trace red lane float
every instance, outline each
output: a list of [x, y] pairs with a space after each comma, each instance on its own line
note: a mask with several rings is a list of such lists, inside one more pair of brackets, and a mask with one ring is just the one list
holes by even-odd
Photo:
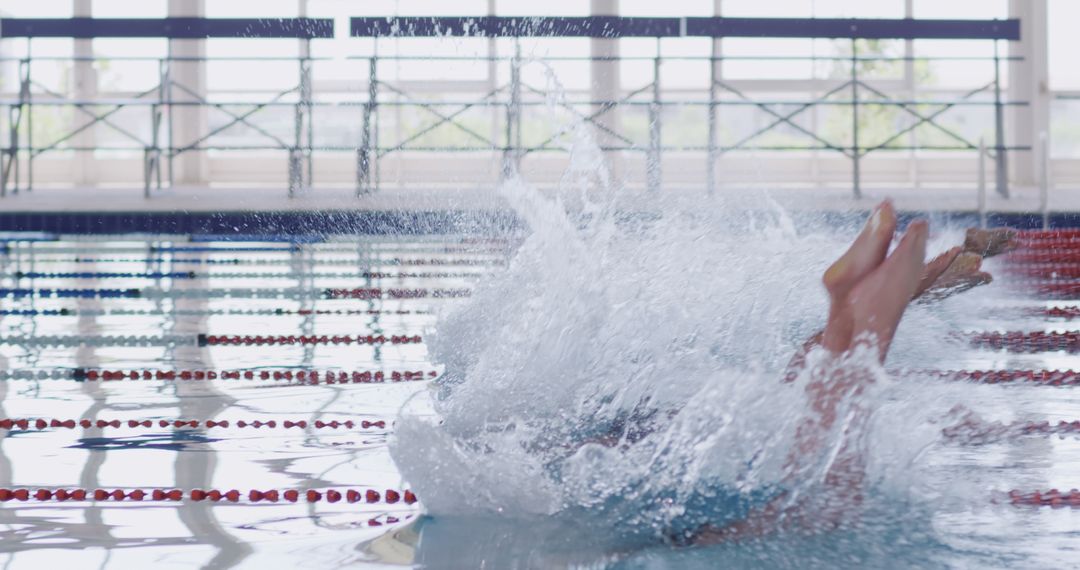
[[1060, 281], [1034, 280], [1008, 280], [1006, 283], [1017, 290], [1037, 296], [1042, 299], [1059, 300], [1076, 299], [1080, 298], [1080, 281]]
[[989, 384], [1018, 383], [1057, 386], [1071, 386], [1080, 384], [1080, 372], [1072, 370], [960, 370], [956, 371], [925, 371], [917, 374], [927, 374], [955, 380]]
[[968, 421], [944, 428], [941, 434], [948, 439], [961, 444], [976, 445], [1014, 439], [1021, 437], [1035, 435], [1047, 437], [1052, 436], [1057, 436], [1062, 438], [1067, 435], [1080, 434], [1080, 420], [1060, 421], [1055, 425], [1047, 421], [1037, 422], [1016, 422], [1012, 423]]
[[1051, 237], [1034, 239], [1026, 238], [1020, 238], [1018, 241], [1018, 250], [1032, 250], [1036, 251], [1051, 250], [1080, 250], [1080, 237]]
[[1073, 508], [1080, 507], [1080, 492], [1076, 489], [1072, 489], [1066, 493], [1061, 492], [1056, 489], [1051, 489], [1045, 492], [1037, 491], [1026, 493], [1017, 490], [1013, 490], [1008, 493], [1009, 502], [1013, 505], [1022, 506], [1049, 506], [1054, 508], [1073, 507]]
[[467, 297], [471, 295], [471, 289], [437, 289], [433, 290], [423, 289], [391, 289], [369, 288], [354, 288], [352, 289], [325, 289], [322, 297], [329, 299], [404, 299], [429, 298], [448, 298]]
[[294, 428], [305, 429], [309, 427], [317, 429], [353, 429], [358, 427], [362, 429], [385, 429], [389, 423], [385, 420], [338, 421], [276, 420], [167, 420], [163, 419], [157, 420], [144, 419], [139, 420], [69, 419], [65, 420], [53, 419], [5, 418], [0, 420], [0, 430], [43, 430], [51, 428], [73, 429], [80, 427], [85, 429], [94, 428], [153, 428], [200, 428], [204, 429], [219, 428], [249, 428], [258, 429], [264, 427], [273, 429], [279, 427], [286, 429]]
[[1055, 351], [1080, 352], [1080, 331], [1067, 331], [1062, 333], [1037, 331], [1029, 332], [1011, 331], [1013, 332], [985, 332], [968, 335], [971, 345], [978, 348], [1004, 349], [1016, 353], [1031, 353]]
[[1045, 308], [1039, 307], [1023, 309], [1019, 311], [1023, 316], [1039, 318], [1070, 320], [1080, 318], [1080, 306], [1072, 305], [1064, 305], [1066, 306], [1049, 307]]
[[72, 377], [77, 380], [93, 381], [150, 380], [183, 381], [226, 380], [255, 380], [296, 381], [307, 384], [390, 383], [424, 380], [437, 377], [436, 371], [336, 371], [326, 370], [321, 372], [316, 370], [211, 370], [115, 370], [75, 369], [72, 373]]
[[1050, 275], [1038, 276], [1028, 275], [1018, 276], [1004, 275], [1001, 280], [1002, 284], [1022, 294], [1033, 294], [1043, 299], [1052, 300], [1061, 300], [1080, 299], [1080, 276], [1056, 276]]
[[1011, 431], [1020, 434], [1061, 435], [1080, 433], [1080, 420], [1066, 421], [1062, 420], [1053, 425], [1050, 421], [1035, 422], [1020, 422], [1012, 424], [1007, 428]]
[[420, 344], [423, 338], [419, 335], [392, 335], [388, 337], [381, 335], [352, 336], [348, 335], [273, 335], [269, 336], [257, 335], [215, 335], [199, 334], [197, 340], [198, 346], [232, 345], [236, 346], [291, 345], [339, 344], [380, 345], [389, 343], [394, 345], [407, 344]]
[[1036, 264], [1059, 263], [1076, 263], [1080, 262], [1080, 249], [1071, 249], [1069, 250], [1019, 250], [1003, 255], [996, 259], [1000, 259], [1008, 264]]
[[1080, 237], [1080, 228], [1057, 228], [1053, 229], [1037, 229], [1017, 230], [1018, 237], [1028, 239], [1050, 239], [1074, 237]]
[[214, 503], [240, 503], [279, 502], [294, 503], [301, 502], [314, 503], [323, 501], [333, 503], [341, 502], [371, 504], [399, 504], [412, 505], [419, 500], [410, 490], [385, 489], [382, 493], [374, 489], [358, 490], [323, 489], [251, 490], [245, 492], [235, 489], [225, 491], [214, 489], [193, 489], [186, 491], [179, 489], [125, 489], [39, 488], [32, 491], [28, 488], [0, 488], [0, 502], [17, 501], [22, 502], [71, 501], [118, 502], [124, 501], [153, 502], [207, 501]]
[[1069, 319], [1080, 318], [1080, 306], [1065, 306], [1063, 307], [1053, 307], [1035, 311], [1035, 313], [1048, 318], [1058, 318]]
[[1030, 279], [1055, 280], [1080, 279], [1080, 263], [1047, 263], [1043, 264], [1027, 264], [1011, 266], [1007, 269], [1006, 279], [1016, 276]]
[[1080, 280], [1059, 280], [1011, 278], [1006, 277], [1001, 280], [1006, 286], [1022, 294], [1048, 300], [1059, 300], [1080, 299]]

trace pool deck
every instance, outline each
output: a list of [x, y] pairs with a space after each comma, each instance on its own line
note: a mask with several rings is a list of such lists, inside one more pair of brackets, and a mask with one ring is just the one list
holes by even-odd
[[[184, 186], [157, 191], [147, 200], [139, 187], [45, 187], [0, 198], [0, 231], [104, 232], [169, 230], [183, 232], [252, 230], [265, 221], [273, 231], [295, 233], [307, 231], [385, 232], [403, 228], [412, 233], [465, 230], [464, 225], [505, 224], [514, 217], [508, 202], [492, 187], [394, 188], [359, 196], [349, 187], [322, 187], [306, 190], [291, 198], [283, 188]], [[886, 196], [892, 198], [900, 212], [917, 213], [938, 212], [969, 217], [977, 212], [976, 190], [970, 187], [935, 187], [905, 188], [870, 186], [863, 189], [863, 197], [855, 200], [849, 187], [774, 187], [766, 194], [789, 211], [821, 211], [841, 214], [864, 211]], [[990, 191], [985, 200], [992, 223], [1032, 227], [1041, 224], [1039, 190], [1032, 187], [1014, 187], [1008, 200]], [[1080, 189], [1055, 188], [1050, 197], [1051, 226], [1080, 226]], [[626, 208], [646, 211], [657, 196], [637, 187], [623, 190]], [[660, 195], [673, 200], [697, 200], [703, 193], [700, 187], [667, 187]], [[763, 187], [724, 187], [715, 192], [716, 197], [738, 197], [762, 193]], [[338, 224], [341, 228], [327, 227], [327, 220]]]

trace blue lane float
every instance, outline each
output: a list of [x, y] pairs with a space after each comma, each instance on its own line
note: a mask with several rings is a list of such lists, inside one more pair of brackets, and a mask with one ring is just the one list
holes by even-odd
[[187, 272], [151, 272], [147, 273], [119, 272], [17, 272], [12, 275], [16, 279], [149, 279], [153, 280], [170, 279], [284, 279], [294, 280], [298, 278], [317, 279], [462, 279], [483, 277], [482, 273], [452, 272], [433, 273], [345, 272], [315, 272], [311, 271], [273, 272], [262, 271], [197, 273], [193, 271]]
[[23, 288], [0, 288], [0, 297], [24, 298], [26, 297], [57, 298], [142, 298], [142, 291], [138, 289], [45, 289]]
[[152, 253], [157, 252], [208, 252], [212, 253], [217, 252], [294, 252], [302, 250], [299, 246], [278, 247], [262, 246], [242, 246], [220, 247], [194, 246], [151, 246], [147, 249]]
[[134, 298], [157, 299], [182, 298], [195, 299], [228, 299], [232, 298], [255, 299], [341, 299], [395, 301], [423, 298], [450, 298], [465, 297], [471, 294], [471, 288], [386, 288], [341, 288], [317, 290], [299, 287], [264, 288], [178, 289], [163, 289], [159, 287], [144, 287], [146, 288], [116, 289], [88, 288], [84, 289], [16, 288], [0, 288], [0, 298]]
[[196, 279], [196, 272], [156, 272], [144, 273], [122, 272], [27, 272], [17, 271], [12, 275], [17, 279], [53, 279], [57, 278], [72, 279], [94, 279], [117, 278], [156, 279]]

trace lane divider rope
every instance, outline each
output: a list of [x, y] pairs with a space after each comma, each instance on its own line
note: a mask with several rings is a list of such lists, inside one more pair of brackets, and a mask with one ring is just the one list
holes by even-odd
[[166, 290], [156, 287], [119, 289], [92, 288], [82, 289], [24, 288], [0, 288], [0, 298], [129, 298], [160, 299], [188, 298], [195, 299], [236, 298], [277, 299], [350, 299], [373, 300], [403, 300], [425, 298], [454, 298], [471, 296], [471, 290], [466, 288], [450, 289], [364, 288], [342, 289], [277, 288], [176, 289]]
[[[275, 258], [187, 258], [152, 257], [141, 258], [133, 257], [46, 257], [38, 253], [26, 253], [27, 261], [31, 260], [35, 263], [126, 263], [149, 264], [188, 264], [218, 266], [306, 266], [315, 265], [338, 266], [364, 266], [384, 264], [399, 265], [409, 265], [401, 262], [399, 258], [379, 258], [377, 252], [354, 253], [351, 257], [343, 258], [323, 258], [311, 257], [279, 259]], [[399, 259], [397, 263], [385, 259]], [[500, 262], [491, 264], [495, 266], [505, 264]], [[9, 257], [18, 257], [17, 253]]]
[[82, 381], [146, 381], [154, 380], [177, 381], [248, 380], [300, 382], [310, 384], [389, 383], [420, 381], [437, 377], [437, 371], [387, 371], [301, 370], [286, 369], [282, 370], [224, 370], [202, 369], [176, 370], [105, 370], [76, 368], [72, 370], [35, 371], [27, 370], [0, 371], [0, 379], [70, 379]]
[[[41, 370], [0, 370], [0, 380], [55, 380], [98, 381], [182, 381], [251, 380], [289, 382], [298, 384], [396, 383], [434, 379], [439, 375], [435, 370], [422, 371], [397, 370], [381, 371], [366, 370], [260, 369], [186, 369], [178, 370], [138, 369], [118, 370], [76, 368]], [[991, 384], [1018, 383], [1057, 386], [1070, 386], [1080, 384], [1080, 370], [1036, 370], [1008, 369], [1004, 370], [906, 370], [894, 371], [896, 375], [932, 376], [946, 379]]]
[[1018, 249], [1014, 251], [1063, 251], [1076, 250], [1080, 249], [1080, 238], [1072, 237], [1052, 237], [1035, 239], [1025, 238], [1021, 238], [1017, 240]]
[[55, 429], [126, 428], [133, 429], [154, 427], [184, 429], [246, 428], [259, 429], [265, 427], [269, 429], [279, 428], [288, 429], [294, 428], [305, 429], [309, 428], [322, 429], [385, 429], [389, 423], [385, 420], [329, 421], [285, 420], [281, 421], [273, 420], [167, 420], [163, 419], [157, 420], [144, 419], [140, 420], [68, 419], [64, 420], [39, 418], [2, 418], [0, 422], [0, 430], [38, 430]]
[[1008, 253], [996, 258], [1008, 264], [1036, 264], [1059, 263], [1073, 263], [1080, 262], [1080, 250], [1069, 249], [1071, 250], [1020, 250]]
[[1004, 278], [1009, 279], [1014, 279], [1018, 276], [1034, 279], [1047, 280], [1057, 280], [1080, 279], [1080, 263], [1034, 263], [1030, 264], [1018, 264], [1007, 266]]
[[[378, 251], [361, 251], [354, 249], [321, 249], [304, 252], [314, 255], [325, 253], [350, 254], [354, 256], [348, 263], [355, 264], [359, 262], [380, 265], [405, 266], [503, 266], [507, 262], [503, 259], [473, 259], [465, 257], [441, 259], [443, 258], [402, 257], [400, 253], [392, 257], [381, 257]], [[152, 257], [153, 252], [172, 252], [233, 253], [240, 251], [261, 252], [300, 253], [302, 250], [274, 249], [260, 249], [238, 250], [221, 248], [169, 249], [148, 248], [151, 256], [144, 259], [162, 259], [170, 263], [176, 263], [173, 259]], [[39, 255], [53, 253], [78, 253], [85, 251], [96, 254], [94, 250], [69, 250], [65, 248], [49, 248], [23, 252], [9, 251], [5, 255], [9, 257]], [[147, 252], [146, 248], [110, 249], [104, 251], [108, 253]], [[74, 259], [95, 259], [79, 256]], [[225, 263], [244, 264], [247, 262], [230, 262]], [[288, 264], [292, 259], [281, 259]], [[231, 260], [244, 258], [229, 258]]]
[[290, 345], [341, 344], [381, 345], [388, 343], [396, 345], [403, 344], [420, 344], [423, 338], [419, 335], [392, 335], [388, 337], [381, 335], [354, 336], [348, 335], [319, 336], [313, 335], [272, 335], [268, 336], [258, 335], [213, 335], [199, 334], [197, 340], [199, 346], [232, 345]]
[[[199, 316], [207, 315], [294, 316], [351, 315], [418, 315], [423, 316], [436, 314], [434, 310], [382, 309], [289, 309], [277, 308], [255, 309], [127, 309], [119, 308], [97, 309], [61, 308], [59, 309], [0, 309], [0, 316], [20, 316], [24, 317], [43, 316]], [[1070, 319], [1080, 318], [1080, 305], [1067, 305], [1058, 307], [1025, 309], [1023, 315], [1033, 317], [1058, 318]]]
[[1060, 318], [1069, 319], [1080, 318], [1080, 306], [1071, 305], [1073, 306], [1053, 307], [1044, 309], [1036, 312], [1048, 318]]
[[943, 435], [949, 439], [963, 443], [980, 443], [1031, 435], [1051, 436], [1055, 435], [1062, 436], [1073, 434], [1080, 434], [1080, 420], [1068, 421], [1062, 420], [1053, 425], [1050, 421], [1033, 422], [1035, 421], [1015, 422], [1007, 424], [999, 422], [966, 422], [943, 429]]
[[1009, 370], [954, 370], [924, 371], [914, 372], [918, 375], [929, 375], [956, 380], [990, 384], [1017, 383], [1057, 386], [1071, 386], [1080, 384], [1080, 371], [1068, 370], [1023, 370], [1011, 369]]
[[185, 346], [197, 346], [201, 347], [223, 345], [244, 346], [283, 345], [352, 345], [389, 345], [420, 344], [423, 338], [418, 335], [376, 335], [357, 336], [347, 335], [320, 336], [312, 335], [220, 335], [198, 334], [196, 335], [105, 335], [101, 336], [45, 335], [24, 337], [16, 336], [0, 337], [0, 344], [27, 346], [63, 347], [92, 346], [168, 347]]
[[364, 309], [202, 309], [141, 310], [121, 309], [90, 309], [63, 308], [59, 309], [14, 309], [0, 310], [0, 316], [149, 316], [184, 315], [191, 316], [212, 315], [307, 316], [330, 315], [433, 315], [435, 311], [423, 310]]
[[[179, 253], [228, 253], [242, 255], [266, 253], [273, 254], [303, 255], [326, 254], [401, 254], [405, 255], [426, 254], [444, 254], [503, 253], [521, 243], [470, 244], [463, 242], [444, 246], [434, 245], [430, 242], [406, 242], [396, 241], [374, 242], [352, 242], [348, 241], [295, 243], [271, 242], [284, 244], [280, 247], [268, 246], [226, 246], [225, 243], [256, 242], [247, 240], [200, 240], [188, 242], [184, 239], [148, 239], [142, 236], [133, 236], [129, 239], [121, 240], [125, 245], [119, 245], [115, 242], [74, 239], [70, 236], [65, 238], [42, 240], [0, 238], [0, 254], [22, 255], [63, 254], [152, 254], [173, 255]], [[190, 244], [173, 246], [155, 245], [170, 242]], [[196, 244], [218, 244], [202, 246]]]
[[1051, 489], [1045, 492], [1037, 491], [1024, 493], [1018, 490], [1009, 491], [1008, 496], [1009, 501], [1012, 505], [1021, 506], [1049, 506], [1054, 508], [1071, 507], [1075, 508], [1080, 506], [1080, 492], [1076, 489], [1072, 489], [1066, 493], [1061, 492], [1056, 489]]
[[[434, 235], [409, 235], [407, 241], [393, 234], [359, 236], [354, 233], [316, 235], [279, 233], [248, 234], [242, 233], [211, 234], [186, 232], [188, 233], [136, 233], [125, 237], [126, 241], [139, 240], [148, 243], [184, 243], [197, 244], [210, 242], [225, 243], [258, 243], [307, 245], [364, 245], [368, 246], [393, 244], [408, 245], [448, 246], [452, 245], [503, 244], [513, 242], [521, 238], [509, 237], [478, 237]], [[8, 232], [0, 237], [0, 243], [46, 242], [50, 243], [65, 242], [92, 244], [113, 243], [117, 241], [117, 236], [109, 234], [88, 234], [27, 231], [23, 232]]]
[[371, 504], [415, 504], [418, 500], [411, 490], [384, 489], [381, 493], [376, 489], [356, 490], [322, 489], [252, 490], [245, 492], [235, 489], [225, 491], [214, 489], [205, 490], [201, 489], [130, 489], [38, 488], [34, 490], [27, 488], [0, 488], [0, 502], [17, 501], [22, 502], [71, 501], [118, 502], [127, 500], [139, 502], [151, 501], [156, 502], [207, 501], [213, 503], [305, 502], [310, 503], [324, 502], [335, 503], [339, 502]]
[[1011, 331], [1009, 332], [987, 332], [977, 333], [966, 335], [972, 346], [979, 348], [1003, 349], [1016, 353], [1032, 353], [1056, 351], [1080, 352], [1080, 331], [1052, 332], [1035, 331], [1029, 332]]
[[1080, 236], [1080, 228], [1056, 228], [1054, 229], [1034, 229], [1018, 230], [1017, 235], [1023, 237], [1040, 239], [1048, 237], [1050, 238], [1059, 237]]
[[[230, 345], [234, 346], [293, 345], [384, 345], [420, 344], [424, 341], [420, 335], [312, 335], [222, 335], [199, 334], [195, 335], [105, 335], [101, 336], [45, 335], [26, 337], [8, 336], [0, 339], [0, 344], [16, 344], [27, 346], [208, 346]], [[1054, 351], [1080, 352], [1080, 331], [1053, 332], [1029, 331], [971, 333], [964, 335], [972, 346], [979, 348], [1006, 349], [1012, 352], [1030, 353]]]
[[426, 289], [393, 289], [365, 288], [354, 288], [352, 289], [327, 289], [323, 291], [323, 296], [328, 299], [381, 299], [387, 297], [391, 299], [400, 299], [456, 297], [467, 297], [471, 295], [471, 289], [436, 289], [430, 291]]
[[1026, 293], [1035, 295], [1043, 299], [1076, 299], [1080, 298], [1080, 281], [1075, 280], [1067, 281], [1043, 280], [1028, 280], [1008, 279], [1004, 282], [1009, 286], [1019, 289]]
[[196, 280], [217, 279], [298, 279], [424, 279], [479, 278], [485, 275], [481, 273], [399, 273], [377, 272], [261, 272], [217, 272], [201, 273], [193, 271], [175, 272], [32, 272], [16, 271], [10, 275], [16, 280], [61, 279], [184, 279]]

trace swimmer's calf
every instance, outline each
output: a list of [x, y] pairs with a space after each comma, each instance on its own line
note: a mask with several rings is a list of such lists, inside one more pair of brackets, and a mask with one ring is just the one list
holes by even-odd
[[[883, 361], [900, 320], [923, 280], [928, 224], [920, 219], [911, 223], [896, 249], [886, 257], [884, 252], [892, 238], [895, 225], [891, 204], [884, 202], [876, 210], [867, 226], [844, 255], [825, 274], [822, 279], [830, 296], [829, 320], [821, 336], [821, 345], [839, 359], [865, 343], [875, 349], [879, 361]], [[786, 496], [780, 495], [765, 506], [752, 512], [742, 520], [722, 527], [706, 525], [680, 543], [704, 545], [765, 535], [789, 524], [809, 529], [838, 525], [861, 500], [861, 490], [865, 475], [864, 458], [854, 449], [844, 445], [833, 461], [825, 477], [825, 500], [788, 505]], [[801, 467], [827, 451], [829, 433], [839, 421], [838, 412], [843, 400], [874, 380], [867, 369], [853, 365], [838, 368], [821, 379], [812, 380], [806, 388], [810, 401], [809, 412], [798, 427], [794, 449], [787, 463], [789, 477], [796, 477]], [[846, 429], [860, 429], [869, 414], [856, 403]]]

